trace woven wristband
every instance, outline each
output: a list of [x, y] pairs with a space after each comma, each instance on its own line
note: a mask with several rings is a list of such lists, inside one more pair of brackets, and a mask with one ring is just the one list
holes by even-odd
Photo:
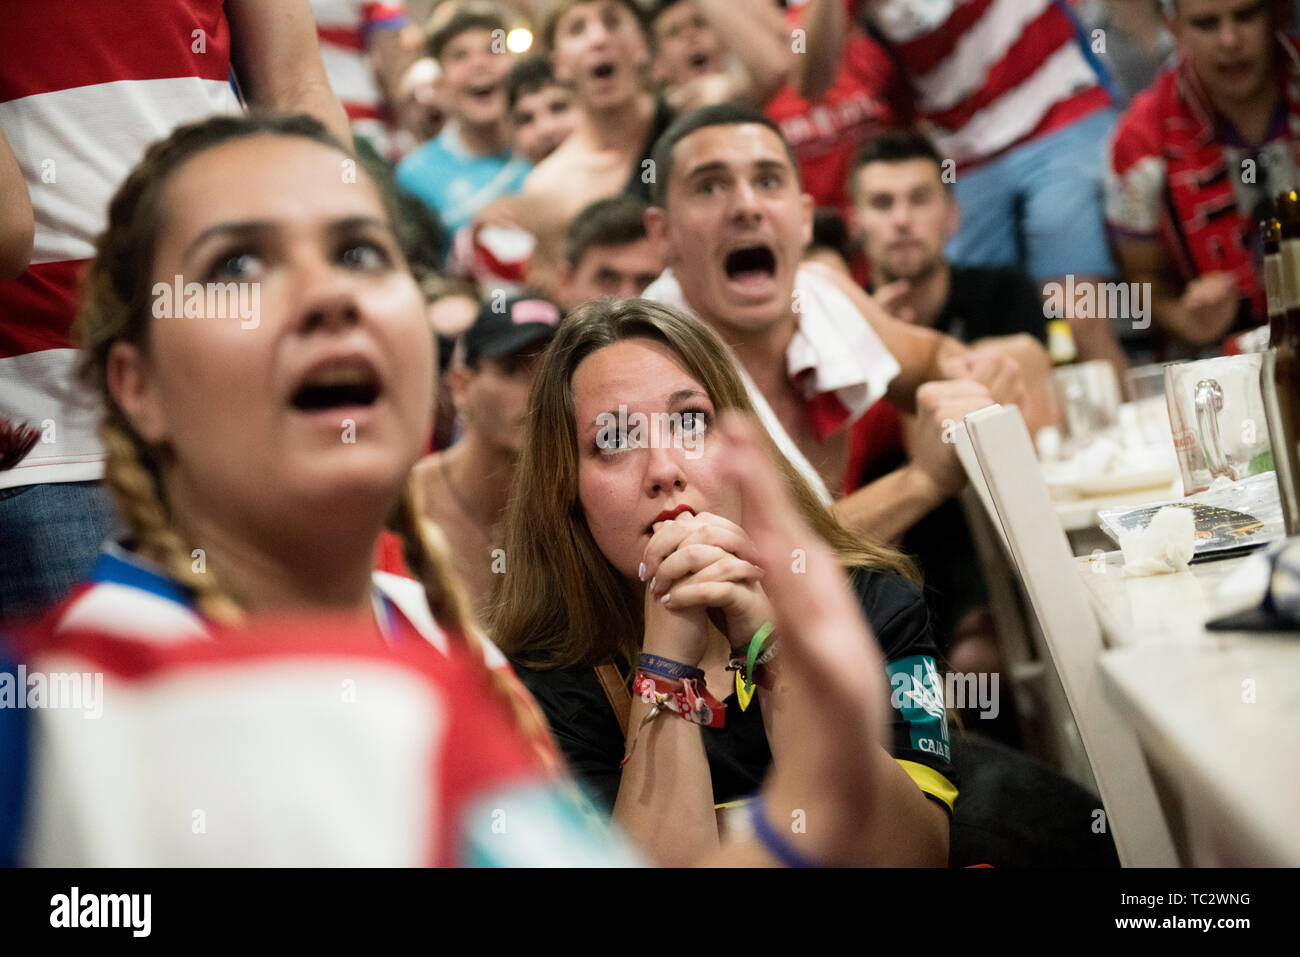
[[704, 677], [704, 672], [699, 668], [657, 655], [643, 652], [640, 656], [638, 670], [646, 674], [667, 679], [673, 681], [683, 681], [687, 679], [700, 679]]

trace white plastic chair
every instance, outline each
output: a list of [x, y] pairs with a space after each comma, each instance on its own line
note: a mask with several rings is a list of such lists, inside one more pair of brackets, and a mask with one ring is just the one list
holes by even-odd
[[[1101, 633], [1078, 575], [1065, 533], [1056, 515], [1020, 411], [1014, 406], [993, 406], [968, 415], [958, 443], [958, 453], [1019, 574], [1079, 734], [1098, 789], [1121, 863], [1125, 866], [1177, 866], [1179, 862], [1172, 836], [1134, 730], [1121, 719], [1105, 693], [1099, 663], [1103, 645]], [[968, 437], [969, 446], [962, 455], [962, 445]]]
[[990, 609], [995, 622], [999, 651], [1003, 665], [1003, 676], [1013, 695], [1021, 735], [1026, 751], [1056, 767], [1063, 774], [1094, 794], [1100, 793], [1065, 694], [1054, 668], [1036, 617], [1025, 614], [1015, 562], [964, 422], [957, 424], [953, 432], [956, 451], [970, 482], [961, 495], [976, 551], [988, 587]]

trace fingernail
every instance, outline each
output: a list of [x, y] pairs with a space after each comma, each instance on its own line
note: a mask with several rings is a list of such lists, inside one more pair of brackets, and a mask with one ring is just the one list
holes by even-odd
[[655, 586], [657, 581], [657, 576], [651, 579], [649, 588], [650, 587], [651, 591], [655, 590]]
[[671, 596], [671, 592], [664, 594], [660, 600], [664, 604], [668, 603]]
[[642, 561], [639, 566], [638, 576], [640, 581], [644, 582], [645, 578], [645, 565]]

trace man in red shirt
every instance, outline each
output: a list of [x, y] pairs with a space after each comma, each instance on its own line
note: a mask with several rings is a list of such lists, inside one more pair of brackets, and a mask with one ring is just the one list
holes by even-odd
[[1266, 322], [1264, 295], [1258, 276], [1260, 253], [1257, 221], [1271, 213], [1271, 197], [1296, 185], [1296, 129], [1300, 127], [1300, 60], [1293, 42], [1278, 32], [1277, 10], [1266, 0], [1179, 0], [1165, 5], [1181, 56], [1177, 67], [1163, 73], [1122, 117], [1111, 146], [1107, 193], [1107, 216], [1125, 279], [1151, 284], [1154, 349], [1160, 358], [1185, 357], [1220, 341], [1228, 332]]

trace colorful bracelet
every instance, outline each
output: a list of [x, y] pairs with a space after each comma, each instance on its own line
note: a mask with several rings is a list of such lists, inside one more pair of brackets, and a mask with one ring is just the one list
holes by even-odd
[[725, 705], [709, 693], [705, 684], [702, 670], [699, 678], [691, 677], [678, 681], [666, 679], [638, 671], [632, 683], [632, 694], [653, 706], [636, 728], [619, 767], [625, 767], [632, 755], [641, 730], [666, 710], [693, 724], [716, 728], [725, 727]]
[[633, 680], [632, 691], [633, 695], [656, 707], [663, 708], [694, 724], [716, 728], [725, 727], [725, 705], [710, 694], [702, 678], [687, 678], [679, 682], [666, 680], [639, 671]]
[[822, 866], [806, 856], [772, 826], [766, 817], [764, 797], [760, 794], [750, 803], [751, 822], [754, 834], [762, 846], [774, 856], [784, 867], [797, 868], [813, 868]]

